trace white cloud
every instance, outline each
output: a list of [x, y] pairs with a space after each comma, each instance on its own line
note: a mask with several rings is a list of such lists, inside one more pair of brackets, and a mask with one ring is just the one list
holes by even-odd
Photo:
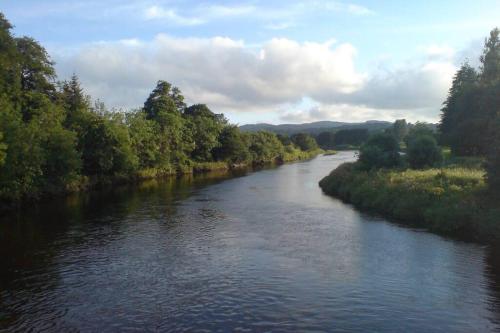
[[[360, 72], [355, 65], [357, 51], [353, 45], [329, 40], [323, 43], [309, 42], [299, 42], [284, 38], [271, 39], [257, 48], [248, 45], [243, 41], [225, 37], [203, 38], [176, 38], [160, 33], [152, 41], [128, 40], [95, 43], [82, 48], [70, 56], [56, 57], [59, 72], [66, 77], [75, 72], [79, 75], [86, 90], [95, 98], [99, 98], [112, 107], [140, 107], [158, 80], [166, 80], [178, 86], [184, 93], [189, 103], [205, 103], [218, 112], [228, 112], [232, 114], [246, 112], [279, 113], [278, 118], [288, 121], [330, 119], [388, 119], [394, 117], [428, 120], [437, 118], [440, 106], [445, 97], [456, 67], [451, 60], [430, 57], [395, 68], [368, 73]], [[316, 106], [302, 111], [289, 112], [305, 98], [312, 100]]]
[[204, 20], [194, 17], [193, 18], [182, 16], [178, 14], [172, 9], [167, 9], [157, 6], [152, 6], [147, 8], [144, 12], [144, 17], [149, 20], [156, 19], [166, 19], [176, 24], [181, 25], [198, 25], [204, 23]]

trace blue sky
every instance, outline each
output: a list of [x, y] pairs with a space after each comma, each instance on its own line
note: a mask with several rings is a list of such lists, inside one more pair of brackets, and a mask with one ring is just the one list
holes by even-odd
[[412, 120], [434, 121], [438, 119], [440, 105], [445, 96], [454, 70], [467, 58], [475, 64], [484, 39], [492, 28], [500, 25], [500, 0], [460, 1], [294, 1], [123, 1], [111, 0], [68, 1], [2, 0], [0, 9], [15, 26], [14, 34], [33, 36], [49, 50], [62, 79], [76, 72], [92, 97], [101, 99], [110, 107], [131, 108], [140, 106], [158, 79], [165, 79], [180, 87], [190, 103], [198, 102], [207, 103], [214, 111], [223, 112], [234, 122], [243, 123], [258, 122], [302, 122], [320, 120], [359, 121], [371, 119], [394, 119], [403, 117]]

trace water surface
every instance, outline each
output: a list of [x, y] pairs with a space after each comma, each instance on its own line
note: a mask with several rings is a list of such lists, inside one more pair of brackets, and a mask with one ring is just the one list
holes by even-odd
[[340, 163], [355, 158], [351, 152], [342, 153], [247, 174], [210, 176], [151, 182], [119, 189], [82, 195], [39, 205], [16, 215], [0, 219], [0, 332], [44, 331], [86, 332], [163, 331], [258, 331], [289, 332], [293, 331], [448, 332], [481, 332], [500, 331], [500, 265], [493, 251], [483, 246], [446, 239], [423, 231], [407, 228], [358, 212], [352, 207], [322, 194], [317, 182]]

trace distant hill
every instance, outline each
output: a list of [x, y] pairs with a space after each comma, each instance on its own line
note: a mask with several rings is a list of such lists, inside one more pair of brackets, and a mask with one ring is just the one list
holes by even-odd
[[263, 123], [243, 125], [239, 127], [243, 131], [252, 132], [264, 130], [280, 134], [287, 134], [289, 135], [302, 132], [316, 135], [325, 131], [337, 131], [343, 129], [367, 129], [370, 131], [376, 131], [385, 129], [392, 126], [392, 122], [371, 120], [360, 123], [352, 123], [332, 121], [322, 121], [300, 124], [285, 124], [275, 125]]

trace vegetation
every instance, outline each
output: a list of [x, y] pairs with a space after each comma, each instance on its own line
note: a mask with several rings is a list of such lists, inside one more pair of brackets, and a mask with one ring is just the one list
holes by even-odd
[[[470, 238], [486, 242], [500, 241], [500, 123], [500, 54], [499, 29], [494, 29], [486, 41], [479, 71], [465, 63], [457, 73], [442, 110], [442, 118], [436, 134], [428, 125], [419, 123], [410, 126], [403, 120], [396, 121], [392, 127], [383, 133], [375, 134], [361, 147], [358, 162], [342, 164], [319, 183], [324, 192], [337, 196], [362, 208], [370, 210], [438, 232]], [[440, 147], [436, 139], [451, 149]], [[406, 154], [399, 153], [406, 145]]]
[[198, 104], [187, 106], [180, 90], [166, 81], [159, 81], [140, 109], [124, 112], [110, 111], [99, 101], [92, 103], [91, 98], [85, 95], [75, 74], [69, 81], [57, 82], [53, 63], [44, 48], [31, 38], [13, 36], [11, 32], [12, 26], [0, 12], [0, 204], [15, 203], [25, 199], [35, 199], [41, 196], [78, 190], [94, 185], [167, 175], [222, 169], [255, 163], [280, 162], [311, 157], [320, 152], [314, 139], [306, 134], [299, 134], [291, 138], [279, 137], [275, 134], [263, 131], [244, 133], [237, 127], [228, 123], [224, 115], [212, 112], [206, 105]]

